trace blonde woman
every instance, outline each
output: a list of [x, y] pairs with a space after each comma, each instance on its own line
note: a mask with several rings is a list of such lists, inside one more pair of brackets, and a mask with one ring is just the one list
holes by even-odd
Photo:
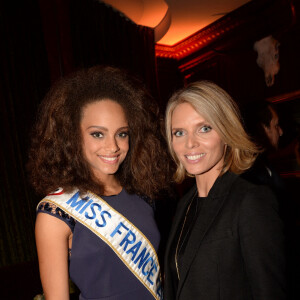
[[205, 81], [201, 81], [192, 84], [175, 93], [171, 98], [166, 108], [166, 131], [170, 152], [177, 166], [174, 178], [179, 184], [187, 176], [195, 177], [196, 184], [179, 202], [166, 250], [165, 263], [165, 300], [183, 299], [191, 299], [212, 300], [216, 299], [231, 300], [261, 299], [265, 300], [285, 299], [285, 275], [284, 240], [282, 230], [282, 222], [278, 216], [276, 199], [269, 189], [263, 186], [255, 186], [240, 178], [239, 174], [251, 167], [259, 151], [249, 139], [242, 126], [237, 106], [225, 91], [213, 83]]

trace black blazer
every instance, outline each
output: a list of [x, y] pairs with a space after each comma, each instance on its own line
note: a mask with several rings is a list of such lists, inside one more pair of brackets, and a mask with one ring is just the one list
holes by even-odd
[[166, 248], [165, 261], [165, 277], [164, 300], [215, 300], [219, 299], [226, 300], [245, 300], [250, 299], [273, 300], [286, 299], [285, 264], [283, 226], [277, 211], [277, 202], [274, 195], [268, 188], [251, 184], [233, 173], [228, 172], [216, 180], [203, 204], [186, 246], [180, 270], [180, 281], [176, 292], [173, 287], [170, 266], [170, 260], [175, 260], [170, 255], [170, 249], [176, 247], [177, 242], [174, 238], [176, 232], [181, 225], [189, 203], [197, 190], [195, 185], [179, 202]]

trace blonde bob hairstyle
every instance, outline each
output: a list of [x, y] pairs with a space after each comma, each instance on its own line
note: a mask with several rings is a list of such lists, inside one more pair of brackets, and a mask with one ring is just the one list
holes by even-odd
[[239, 174], [250, 168], [254, 162], [257, 156], [261, 151], [250, 139], [243, 128], [238, 107], [231, 97], [221, 88], [212, 82], [206, 81], [199, 81], [190, 84], [186, 87], [174, 93], [167, 104], [165, 122], [167, 141], [171, 155], [177, 165], [177, 169], [174, 175], [175, 181], [179, 183], [183, 181], [186, 175], [191, 176], [186, 171], [174, 152], [172, 145], [172, 116], [173, 112], [178, 105], [184, 103], [189, 103], [210, 125], [219, 135], [223, 142], [227, 145], [224, 157], [224, 164], [220, 174], [222, 175], [229, 170], [237, 174]]

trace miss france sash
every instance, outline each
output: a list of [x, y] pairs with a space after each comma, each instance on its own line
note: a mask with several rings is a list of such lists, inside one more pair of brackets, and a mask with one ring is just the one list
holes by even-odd
[[161, 284], [160, 268], [156, 252], [149, 240], [131, 222], [109, 205], [100, 197], [88, 191], [82, 199], [78, 190], [73, 191], [70, 193], [65, 193], [61, 188], [57, 191], [46, 196], [40, 203], [45, 202], [53, 203], [89, 229], [109, 246], [128, 268], [140, 281], [149, 291], [155, 299], [159, 300], [163, 299]]

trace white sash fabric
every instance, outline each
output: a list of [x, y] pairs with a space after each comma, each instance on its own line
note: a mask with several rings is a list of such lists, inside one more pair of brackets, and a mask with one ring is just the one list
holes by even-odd
[[59, 190], [45, 197], [41, 202], [47, 201], [55, 204], [75, 219], [91, 230], [109, 246], [123, 262], [128, 268], [141, 282], [149, 291], [155, 299], [163, 299], [161, 284], [160, 268], [156, 252], [148, 239], [128, 220], [122, 215], [110, 206], [100, 197], [90, 192], [81, 197], [78, 190], [66, 194], [61, 188]]

